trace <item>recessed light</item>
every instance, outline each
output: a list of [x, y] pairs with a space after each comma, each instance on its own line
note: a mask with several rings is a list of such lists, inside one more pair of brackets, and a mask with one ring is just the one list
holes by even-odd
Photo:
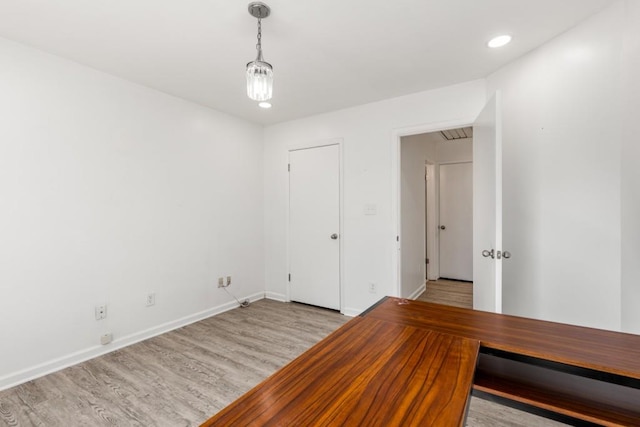
[[268, 102], [261, 102], [257, 105], [262, 108], [264, 109], [268, 109], [272, 107], [272, 104]]
[[496, 48], [501, 47], [509, 43], [512, 39], [513, 38], [509, 35], [501, 35], [491, 39], [487, 44], [488, 47], [492, 48]]

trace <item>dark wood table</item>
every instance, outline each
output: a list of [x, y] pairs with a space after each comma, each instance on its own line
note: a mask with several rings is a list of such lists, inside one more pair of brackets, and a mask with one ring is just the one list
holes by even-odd
[[376, 318], [387, 322], [416, 327], [480, 341], [481, 347], [474, 383], [474, 394], [572, 424], [588, 423], [611, 426], [640, 426], [640, 336], [616, 332], [441, 305], [423, 302], [385, 298], [361, 315], [366, 318]]
[[206, 422], [202, 426], [378, 425], [383, 426], [457, 426], [464, 425], [470, 390], [477, 395], [571, 423], [589, 423], [608, 426], [640, 426], [640, 336], [401, 299], [385, 297], [371, 308], [352, 320]]
[[478, 341], [373, 318], [358, 317], [352, 320], [204, 423], [203, 426], [434, 426], [464, 426], [479, 346]]

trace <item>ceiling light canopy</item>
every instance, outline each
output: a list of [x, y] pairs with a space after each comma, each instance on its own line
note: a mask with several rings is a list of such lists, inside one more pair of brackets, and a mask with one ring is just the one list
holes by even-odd
[[509, 35], [505, 34], [504, 35], [500, 35], [491, 39], [487, 44], [489, 48], [496, 48], [501, 47], [509, 43], [512, 39], [513, 38]]
[[251, 2], [248, 7], [249, 13], [258, 20], [258, 29], [256, 49], [257, 49], [257, 56], [255, 60], [248, 63], [246, 68], [247, 90], [247, 94], [250, 99], [257, 101], [266, 101], [272, 98], [273, 82], [273, 67], [268, 62], [264, 61], [261, 46], [261, 20], [270, 16], [270, 7], [261, 2]]

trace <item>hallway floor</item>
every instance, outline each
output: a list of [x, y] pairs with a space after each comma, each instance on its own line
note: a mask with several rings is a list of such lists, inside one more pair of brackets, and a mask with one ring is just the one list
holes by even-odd
[[416, 299], [422, 301], [431, 302], [460, 307], [465, 308], [473, 308], [473, 283], [443, 279], [432, 281], [427, 281], [426, 286], [426, 290]]

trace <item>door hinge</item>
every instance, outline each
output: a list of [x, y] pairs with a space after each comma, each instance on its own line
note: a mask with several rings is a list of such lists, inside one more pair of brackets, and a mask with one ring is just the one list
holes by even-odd
[[288, 274], [288, 281], [291, 282], [291, 274]]
[[288, 164], [288, 172], [290, 172], [290, 164]]
[[399, 236], [396, 236], [396, 241], [399, 242]]
[[426, 258], [426, 264], [429, 264], [429, 258]]

